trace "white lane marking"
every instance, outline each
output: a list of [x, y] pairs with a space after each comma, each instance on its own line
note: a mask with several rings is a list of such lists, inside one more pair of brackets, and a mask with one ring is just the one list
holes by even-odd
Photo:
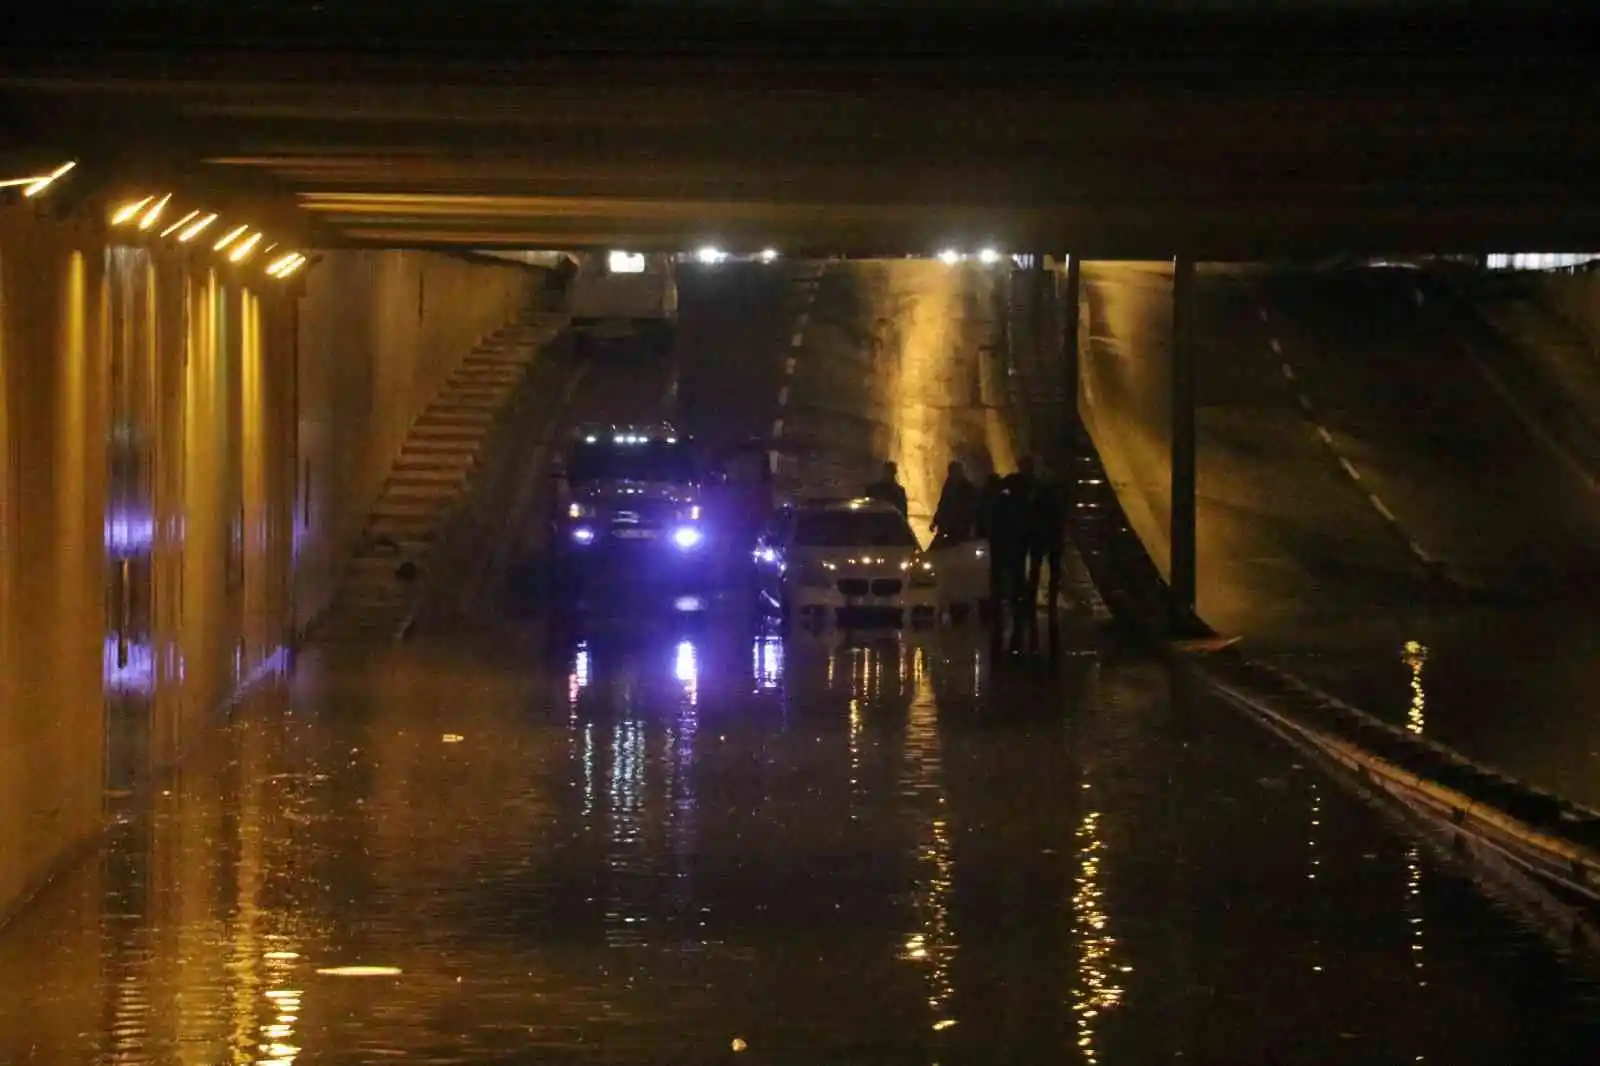
[[782, 418], [774, 419], [772, 426], [772, 435], [775, 439], [782, 436], [784, 425], [784, 421]]
[[1276, 338], [1271, 338], [1269, 341], [1269, 346], [1275, 354], [1281, 355], [1283, 350], [1280, 341]]
[[803, 333], [797, 332], [791, 336], [791, 346], [797, 348], [801, 347], [803, 343]]
[[1321, 438], [1323, 442], [1331, 447], [1334, 443], [1333, 438], [1329, 430], [1325, 426], [1319, 425], [1316, 428], [1317, 435]]
[[794, 356], [786, 358], [784, 365], [784, 370], [785, 374], [792, 375], [795, 371], [798, 362]]
[[[1346, 458], [1340, 455], [1339, 460], [1340, 465], [1353, 480], [1362, 481], [1361, 476], [1357, 468]], [[1377, 497], [1374, 497], [1375, 502]]]
[[778, 394], [778, 405], [781, 407], [786, 405], [788, 401], [790, 390], [789, 386], [786, 384], [780, 387]]
[[1434, 558], [1416, 542], [1408, 540], [1407, 544], [1413, 555], [1426, 565], [1432, 566], [1435, 562]]
[[1391, 522], [1397, 522], [1395, 516], [1376, 494], [1369, 493], [1368, 497], [1371, 504], [1385, 519]]
[[1300, 406], [1304, 411], [1309, 412], [1313, 409], [1308, 397], [1303, 393], [1297, 393], [1297, 400]]
[[796, 322], [796, 331], [803, 331], [809, 323], [809, 312], [803, 311], [799, 315]]
[[1266, 322], [1270, 321], [1269, 312], [1264, 308], [1260, 308], [1258, 311], [1259, 317], [1262, 322]]
[[1281, 365], [1282, 373], [1286, 380], [1293, 381], [1295, 380], [1295, 374], [1293, 369], [1289, 364], [1285, 363]]

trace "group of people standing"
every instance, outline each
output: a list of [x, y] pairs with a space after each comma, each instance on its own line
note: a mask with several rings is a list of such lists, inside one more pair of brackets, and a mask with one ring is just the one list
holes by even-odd
[[[1016, 646], [1033, 622], [1043, 570], [1048, 567], [1048, 603], [1057, 604], [1061, 589], [1061, 571], [1069, 512], [1065, 488], [1039, 476], [1032, 456], [1019, 459], [1016, 472], [1005, 475], [993, 473], [980, 485], [968, 476], [963, 462], [951, 461], [932, 522], [933, 548], [984, 538], [989, 544], [991, 602], [996, 621], [1003, 626], [1008, 612], [1013, 619], [1012, 638]], [[896, 464], [886, 461], [880, 479], [868, 486], [867, 495], [907, 511], [907, 494], [899, 483]]]

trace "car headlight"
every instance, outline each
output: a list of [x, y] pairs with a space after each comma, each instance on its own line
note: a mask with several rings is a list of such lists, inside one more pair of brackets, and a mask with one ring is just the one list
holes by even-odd
[[672, 542], [680, 550], [688, 551], [699, 547], [704, 542], [704, 535], [701, 530], [693, 526], [686, 525], [675, 528], [671, 535]]
[[932, 587], [936, 584], [937, 576], [932, 563], [926, 560], [916, 560], [902, 564], [902, 569], [908, 572], [908, 579], [911, 587], [924, 588]]
[[568, 507], [567, 514], [570, 519], [579, 519], [592, 516], [592, 509], [584, 504], [573, 502]]
[[824, 563], [808, 565], [800, 570], [800, 581], [803, 586], [815, 588], [822, 588], [830, 586], [833, 581], [833, 569]]

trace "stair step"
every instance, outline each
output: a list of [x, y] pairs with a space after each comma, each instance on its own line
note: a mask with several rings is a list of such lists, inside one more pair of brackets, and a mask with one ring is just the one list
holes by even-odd
[[402, 445], [402, 455], [413, 458], [422, 457], [433, 459], [472, 463], [476, 460], [478, 450], [470, 440], [448, 437], [419, 437], [412, 434]]
[[412, 487], [435, 486], [446, 487], [453, 491], [458, 489], [466, 482], [469, 472], [460, 464], [443, 467], [428, 467], [416, 468], [402, 467], [398, 465], [390, 475], [386, 487]]
[[475, 453], [447, 451], [437, 452], [403, 453], [394, 466], [395, 474], [448, 474], [465, 477], [476, 464]]
[[371, 513], [376, 518], [427, 516], [431, 517], [435, 516], [454, 499], [455, 494], [446, 493], [418, 497], [387, 495], [376, 504]]
[[448, 441], [481, 442], [487, 437], [487, 427], [478, 425], [435, 424], [415, 426], [408, 437], [407, 444], [414, 440], [420, 442], [425, 440], [440, 442]]
[[504, 406], [509, 398], [509, 393], [479, 393], [447, 392], [436, 399], [424, 412], [423, 418], [436, 414], [453, 414], [457, 413], [493, 417], [494, 413]]
[[449, 426], [488, 426], [494, 421], [495, 413], [493, 407], [466, 407], [454, 405], [447, 407], [441, 406], [429, 407], [414, 423], [414, 427]]

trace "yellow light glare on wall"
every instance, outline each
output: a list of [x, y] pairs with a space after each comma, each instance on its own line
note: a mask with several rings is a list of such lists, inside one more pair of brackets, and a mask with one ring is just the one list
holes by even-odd
[[152, 228], [171, 199], [172, 194], [168, 193], [146, 210], [139, 221], [138, 228], [144, 232]]
[[77, 165], [76, 161], [69, 161], [57, 167], [49, 174], [40, 177], [33, 181], [24, 192], [24, 196], [30, 198], [37, 196], [57, 180], [72, 170]]
[[120, 225], [125, 223], [147, 207], [154, 198], [153, 196], [146, 196], [141, 200], [126, 205], [119, 209], [111, 216], [112, 225]]
[[229, 255], [230, 261], [237, 263], [242, 261], [249, 256], [255, 247], [261, 240], [263, 235], [260, 231], [250, 237], [236, 248]]
[[186, 225], [201, 213], [197, 210], [192, 210], [186, 215], [169, 225], [161, 231], [160, 236], [165, 238]]
[[179, 236], [179, 241], [186, 243], [210, 226], [218, 217], [217, 213], [212, 213], [188, 226]]
[[215, 243], [214, 247], [214, 251], [221, 252], [248, 230], [248, 225], [240, 225], [231, 230]]

